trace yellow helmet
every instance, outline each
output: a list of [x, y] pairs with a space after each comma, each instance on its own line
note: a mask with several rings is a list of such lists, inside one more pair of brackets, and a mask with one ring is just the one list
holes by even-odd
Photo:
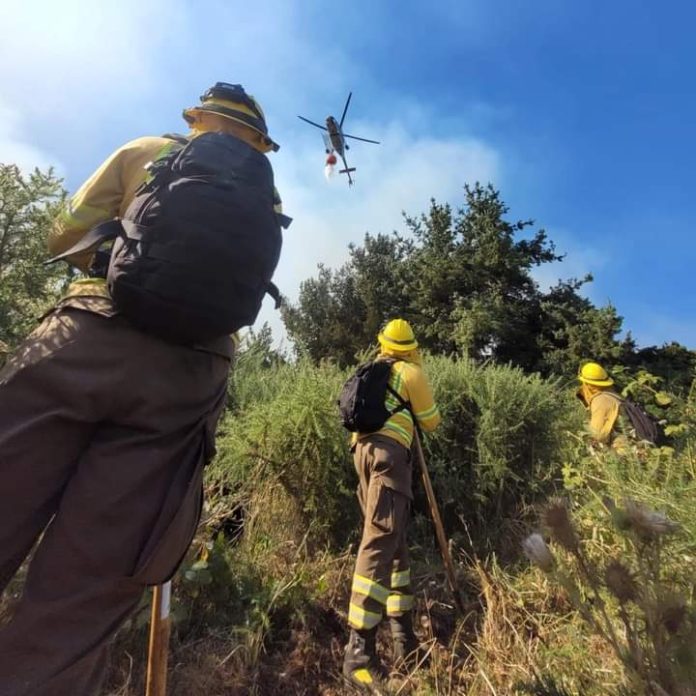
[[276, 151], [280, 148], [269, 136], [264, 114], [259, 104], [251, 95], [247, 94], [241, 85], [218, 82], [200, 97], [201, 105], [183, 110], [183, 117], [191, 126], [197, 112], [208, 112], [217, 114], [235, 121], [250, 128], [263, 136], [266, 148], [265, 152]]
[[378, 341], [382, 347], [391, 350], [401, 352], [407, 352], [416, 349], [418, 345], [411, 327], [407, 321], [398, 318], [390, 321], [378, 335]]
[[588, 362], [582, 366], [578, 375], [579, 382], [596, 386], [611, 386], [614, 382], [602, 366], [595, 362]]

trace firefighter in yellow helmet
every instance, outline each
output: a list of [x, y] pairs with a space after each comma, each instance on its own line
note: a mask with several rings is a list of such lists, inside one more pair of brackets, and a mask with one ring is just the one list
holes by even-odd
[[613, 388], [613, 380], [602, 366], [595, 362], [587, 362], [581, 366], [578, 375], [580, 386], [577, 391], [577, 395], [589, 411], [590, 419], [588, 428], [594, 440], [600, 444], [609, 445], [619, 450], [626, 443], [626, 439], [621, 430], [620, 416], [622, 400]]
[[[142, 184], [151, 165], [169, 154], [182, 136], [146, 136], [135, 139], [114, 152], [70, 199], [66, 208], [56, 222], [49, 236], [48, 250], [55, 255], [65, 252], [82, 239], [87, 232], [99, 223], [114, 217], [122, 217], [137, 190]], [[233, 135], [263, 153], [275, 152], [280, 148], [270, 137], [263, 112], [254, 98], [247, 94], [241, 85], [218, 82], [200, 97], [201, 104], [183, 110], [183, 118], [190, 127], [189, 139], [206, 132], [217, 131]], [[71, 295], [91, 296], [95, 294], [109, 296], [102, 278], [90, 278], [73, 283], [70, 290]], [[91, 253], [80, 253], [67, 258], [72, 264], [84, 271], [89, 271], [95, 259]], [[275, 209], [282, 214], [282, 202], [276, 190]]]
[[[128, 323], [112, 300], [105, 279], [97, 275], [72, 284], [66, 296], [0, 369], [0, 593], [37, 542], [23, 592], [11, 620], [0, 627], [0, 691], [3, 696], [51, 695], [91, 696], [101, 691], [107, 645], [116, 630], [137, 606], [146, 587], [170, 578], [190, 544], [200, 514], [203, 464], [212, 457], [215, 426], [226, 400], [226, 388], [234, 346], [230, 335], [192, 344], [170, 342]], [[122, 216], [148, 176], [149, 165], [172, 153], [177, 137], [139, 137], [116, 150], [74, 194], [49, 235], [49, 251], [56, 256], [68, 252], [68, 260], [83, 271], [95, 267], [92, 251], [74, 254], [69, 251], [99, 224]], [[277, 149], [258, 103], [238, 85], [218, 83], [201, 97], [201, 104], [183, 112], [190, 129], [187, 140], [213, 130], [234, 136], [264, 154]]]
[[[354, 438], [354, 462], [359, 479], [358, 498], [364, 518], [363, 532], [353, 577], [348, 615], [350, 635], [345, 651], [343, 675], [352, 685], [369, 693], [379, 693], [378, 685], [383, 675], [376, 653], [375, 640], [377, 629], [385, 613], [389, 618], [394, 647], [393, 653], [397, 664], [414, 656], [419, 644], [413, 631], [411, 615], [415, 600], [412, 591], [406, 532], [412, 498], [412, 468], [410, 452], [414, 430], [414, 419], [423, 431], [433, 431], [440, 423], [440, 414], [421, 364], [417, 341], [410, 325], [404, 319], [393, 319], [379, 334], [380, 353], [377, 360], [393, 360], [384, 404], [390, 415], [379, 431], [368, 433], [357, 433]], [[408, 402], [408, 408], [400, 408], [404, 402]]]
[[184, 109], [183, 116], [193, 130], [209, 130], [213, 128], [222, 128], [238, 136], [262, 152], [278, 151], [279, 147], [269, 136], [264, 113], [257, 101], [238, 84], [217, 83], [200, 97], [201, 105]]

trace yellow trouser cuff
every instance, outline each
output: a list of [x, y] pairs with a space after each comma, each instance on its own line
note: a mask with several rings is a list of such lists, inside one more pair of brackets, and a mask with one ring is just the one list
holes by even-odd
[[371, 598], [383, 605], [386, 604], [389, 594], [389, 590], [375, 581], [361, 575], [355, 574], [353, 578], [352, 588], [352, 592], [358, 594], [366, 596]]
[[381, 613], [370, 612], [350, 602], [348, 618], [348, 622], [352, 628], [359, 629], [371, 629], [378, 625], [382, 618]]
[[352, 673], [352, 678], [356, 681], [363, 684], [373, 684], [373, 679], [368, 669], [364, 668], [360, 669], [356, 670]]
[[387, 615], [398, 615], [411, 610], [414, 605], [414, 595], [393, 594], [388, 597], [387, 604]]
[[395, 589], [408, 586], [410, 583], [410, 568], [405, 570], [393, 572], [391, 576], [391, 588]]

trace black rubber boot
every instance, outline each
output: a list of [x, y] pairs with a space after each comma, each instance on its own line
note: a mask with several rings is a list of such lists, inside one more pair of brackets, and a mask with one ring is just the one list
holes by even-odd
[[388, 693], [384, 685], [384, 674], [376, 654], [376, 637], [377, 627], [369, 630], [361, 630], [351, 629], [349, 640], [346, 646], [343, 667], [343, 674], [345, 681], [358, 691], [376, 696], [384, 696]]
[[411, 613], [407, 613], [399, 617], [390, 617], [389, 621], [393, 644], [393, 650], [394, 666], [398, 669], [405, 666], [410, 669], [420, 666], [424, 666], [428, 662], [425, 658], [426, 652], [421, 645], [414, 632]]

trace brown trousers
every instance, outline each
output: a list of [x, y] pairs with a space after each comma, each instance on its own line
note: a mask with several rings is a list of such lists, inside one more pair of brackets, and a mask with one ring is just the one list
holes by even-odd
[[0, 373], [0, 591], [4, 588], [43, 532], [31, 562], [22, 595], [10, 622], [0, 628], [0, 693], [4, 696], [95, 696], [102, 680], [107, 641], [138, 603], [147, 584], [160, 583], [172, 575], [188, 548], [200, 516], [203, 464], [212, 455], [214, 429], [225, 399], [229, 360], [221, 355], [169, 344], [132, 329], [122, 318], [65, 306], [54, 311], [10, 358]]
[[410, 575], [410, 566], [406, 533], [410, 513], [411, 489], [411, 464], [409, 451], [390, 437], [374, 435], [359, 439], [355, 446], [354, 461], [359, 478], [358, 497], [364, 518], [363, 534], [358, 552], [352, 586], [348, 620], [352, 627], [358, 629], [371, 629], [379, 623], [385, 610], [390, 616], [399, 616], [410, 610], [413, 604]]

